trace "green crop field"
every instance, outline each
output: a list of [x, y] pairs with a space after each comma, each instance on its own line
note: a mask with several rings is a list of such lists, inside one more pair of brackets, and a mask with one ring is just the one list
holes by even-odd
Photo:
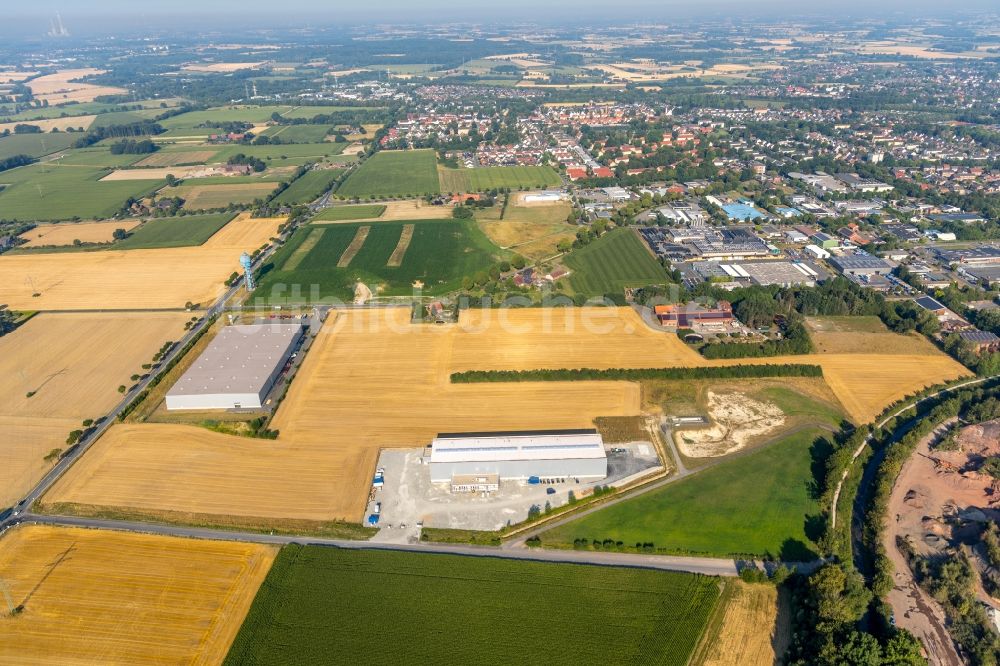
[[116, 125], [126, 125], [141, 122], [145, 120], [151, 120], [163, 113], [162, 109], [154, 109], [104, 113], [97, 115], [90, 128], [102, 127]]
[[282, 113], [292, 108], [287, 106], [227, 106], [185, 113], [166, 119], [160, 123], [165, 129], [188, 128], [193, 128], [203, 124], [234, 122], [261, 123], [268, 121], [274, 112]]
[[299, 106], [286, 110], [281, 114], [284, 118], [293, 119], [310, 119], [320, 115], [327, 115], [332, 113], [343, 112], [382, 111], [383, 107], [356, 107], [334, 106]]
[[157, 218], [148, 221], [136, 229], [125, 239], [113, 245], [113, 249], [125, 250], [193, 246], [201, 245], [234, 217], [232, 213], [210, 215], [197, 215]]
[[[107, 113], [122, 108], [121, 105], [112, 104], [101, 102], [90, 102], [86, 103], [68, 104], [29, 109], [14, 115], [4, 116], [0, 113], [0, 122], [16, 122], [58, 118]], [[156, 109], [157, 114], [163, 113], [165, 109], [161, 108], [161, 104], [169, 108], [175, 107], [179, 105], [180, 100], [176, 99], [156, 100], [130, 102], [127, 106], [131, 107], [139, 105], [145, 108]]]
[[273, 200], [280, 204], [288, 204], [292, 205], [312, 202], [319, 197], [330, 188], [338, 177], [343, 173], [343, 169], [324, 169], [322, 170], [310, 170], [294, 181]]
[[434, 150], [415, 150], [413, 151], [383, 151], [376, 153], [351, 174], [338, 191], [338, 195], [349, 197], [388, 197], [397, 196], [435, 194], [440, 192], [435, 155]]
[[382, 215], [387, 207], [383, 205], [357, 205], [353, 206], [339, 206], [327, 208], [320, 212], [314, 219], [314, 221], [345, 221], [363, 219], [376, 218]]
[[548, 665], [590, 663], [650, 664], [685, 666], [720, 598], [720, 581], [711, 577], [660, 571], [371, 550], [351, 550], [293, 544], [282, 549], [257, 595], [224, 664], [298, 664], [336, 661], [344, 663], [483, 664], [535, 663]]
[[[418, 280], [424, 283], [424, 292], [433, 294], [459, 289], [463, 277], [488, 269], [495, 259], [496, 249], [472, 221], [444, 220], [417, 221], [372, 224], [365, 242], [347, 266], [337, 267], [338, 262], [364, 223], [303, 227], [264, 265], [255, 297], [258, 304], [298, 303], [352, 298], [354, 284], [360, 280], [371, 286], [383, 285], [382, 295], [406, 295], [412, 293], [412, 284]], [[405, 225], [413, 225], [413, 234], [400, 266], [386, 266], [399, 242]]]
[[522, 188], [539, 188], [559, 185], [560, 181], [558, 174], [548, 166], [516, 166], [512, 167], [489, 167], [470, 169], [440, 169], [439, 174], [441, 191], [455, 193], [484, 191], [503, 188], [517, 189]]
[[274, 126], [269, 128], [262, 133], [269, 137], [278, 137], [283, 141], [297, 143], [308, 143], [323, 142], [328, 133], [331, 128], [327, 125], [317, 125], [304, 124], [300, 125], [284, 125]]
[[339, 155], [348, 144], [342, 143], [324, 142], [322, 143], [275, 145], [230, 145], [222, 148], [215, 158], [218, 161], [224, 161], [233, 156], [240, 153], [262, 159], [271, 167], [293, 165], [297, 166], [306, 164]]
[[62, 166], [112, 167], [126, 167], [147, 157], [147, 155], [123, 154], [116, 155], [111, 153], [107, 145], [98, 145], [92, 147], [70, 150], [53, 163]]
[[123, 181], [98, 182], [107, 172], [97, 168], [66, 166], [57, 166], [50, 163], [43, 163], [0, 173], [0, 185], [7, 185], [0, 192], [0, 216], [6, 219], [25, 220], [61, 220], [77, 218], [89, 218], [98, 219], [113, 215], [129, 197], [138, 198], [149, 194], [163, 184], [163, 180]]
[[612, 230], [588, 245], [572, 252], [563, 261], [571, 269], [570, 286], [578, 293], [594, 296], [621, 292], [625, 287], [664, 283], [669, 279], [664, 269], [648, 250], [642, 240], [630, 228]]
[[822, 511], [814, 492], [814, 466], [822, 467], [827, 448], [819, 439], [824, 432], [811, 427], [790, 435], [747, 455], [728, 460], [675, 483], [607, 508], [542, 534], [543, 545], [572, 545], [576, 539], [621, 541], [626, 544], [653, 543], [656, 549], [665, 552], [723, 557], [742, 554], [769, 555], [788, 561], [811, 560], [817, 556], [809, 532]]
[[40, 134], [14, 134], [0, 138], [0, 160], [23, 154], [36, 158], [66, 149], [74, 143], [78, 138], [76, 134], [68, 133], [42, 133]]

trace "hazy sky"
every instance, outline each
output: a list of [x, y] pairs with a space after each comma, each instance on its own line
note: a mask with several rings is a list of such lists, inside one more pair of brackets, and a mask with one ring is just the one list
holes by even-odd
[[[901, 17], [926, 13], [954, 16], [962, 11], [998, 10], [997, 0], [884, 0], [639, 0], [505, 0], [501, 2], [481, 0], [219, 0], [0, 0], [5, 18], [0, 24], [0, 33], [28, 35], [45, 33], [51, 16], [60, 11], [70, 31], [79, 34], [140, 28], [153, 22], [160, 27], [185, 27], [194, 29], [280, 25], [335, 25], [339, 23], [382, 22], [388, 23], [419, 22], [494, 22], [498, 21], [552, 23], [562, 21], [575, 23], [602, 20], [618, 23], [664, 22], [674, 18], [804, 15], [826, 14], [842, 18], [849, 16]], [[182, 19], [211, 18], [210, 22], [192, 23]]]

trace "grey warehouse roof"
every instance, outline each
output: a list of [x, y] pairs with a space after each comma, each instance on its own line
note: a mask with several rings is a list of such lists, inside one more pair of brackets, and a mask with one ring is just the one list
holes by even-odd
[[169, 395], [193, 395], [239, 393], [260, 393], [277, 365], [283, 361], [286, 354], [303, 330], [300, 324], [266, 323], [267, 324], [237, 325], [224, 327], [196, 361], [169, 391]]

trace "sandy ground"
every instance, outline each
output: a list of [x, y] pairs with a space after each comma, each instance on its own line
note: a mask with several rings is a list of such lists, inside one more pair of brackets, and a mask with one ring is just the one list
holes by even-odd
[[438, 432], [486, 430], [589, 427], [596, 416], [638, 415], [640, 397], [637, 385], [625, 382], [451, 385], [452, 357], [470, 336], [451, 326], [412, 325], [408, 308], [353, 312], [329, 319], [318, 336], [271, 425], [281, 433], [276, 441], [230, 437], [196, 427], [156, 424], [115, 425], [47, 496], [45, 501], [230, 515], [319, 520], [361, 518], [379, 448], [387, 447], [412, 448], [426, 445]]
[[100, 74], [104, 71], [92, 68], [81, 68], [64, 70], [34, 79], [27, 84], [31, 89], [34, 97], [40, 100], [47, 101], [52, 105], [64, 104], [71, 101], [80, 102], [92, 102], [97, 96], [127, 94], [126, 89], [78, 82], [74, 80], [93, 75]]
[[20, 247], [57, 246], [73, 245], [75, 240], [79, 240], [85, 243], [97, 243], [112, 242], [115, 229], [122, 229], [129, 231], [139, 225], [140, 220], [119, 220], [121, 221], [47, 224], [40, 224], [19, 236], [28, 241]]
[[707, 411], [711, 424], [707, 428], [686, 429], [675, 432], [675, 442], [683, 455], [690, 458], [717, 457], [739, 451], [760, 437], [773, 431], [785, 424], [785, 415], [776, 404], [755, 400], [744, 394], [736, 392], [718, 393], [709, 389], [706, 393]]
[[940, 550], [939, 535], [945, 531], [940, 522], [940, 511], [944, 503], [951, 501], [947, 489], [940, 487], [938, 473], [933, 462], [927, 458], [930, 443], [936, 436], [932, 434], [920, 442], [914, 454], [904, 465], [891, 494], [888, 509], [889, 523], [883, 542], [894, 568], [894, 587], [888, 595], [888, 601], [893, 609], [897, 626], [910, 630], [923, 644], [927, 650], [930, 664], [934, 666], [959, 666], [963, 664], [947, 631], [944, 611], [938, 603], [916, 584], [905, 558], [896, 546], [896, 535], [907, 537], [920, 553]]
[[778, 659], [786, 650], [790, 641], [791, 630], [789, 612], [779, 612], [779, 589], [769, 585], [751, 585], [735, 579], [726, 582], [727, 589], [724, 597], [727, 601], [718, 635], [702, 651], [700, 647], [692, 661], [693, 666], [769, 666], [779, 663]]
[[218, 249], [202, 246], [145, 250], [107, 250], [88, 252], [44, 254], [0, 255], [0, 301], [13, 309], [32, 310], [70, 310], [100, 307], [111, 309], [181, 308], [186, 302], [207, 303], [224, 293], [224, 280], [234, 271], [239, 269], [239, 253], [233, 248]]
[[6, 533], [0, 541], [0, 577], [9, 587], [16, 604], [23, 604], [24, 610], [16, 616], [0, 619], [0, 662], [32, 664], [138, 664], [142, 663], [221, 664], [276, 554], [275, 548], [260, 545], [43, 526], [20, 526]]
[[27, 124], [37, 126], [41, 129], [43, 133], [50, 133], [54, 128], [64, 132], [67, 128], [72, 128], [76, 129], [81, 128], [85, 130], [89, 128], [95, 119], [97, 115], [84, 115], [62, 118], [27, 121], [21, 121], [10, 123], [0, 123], [0, 133], [8, 129], [13, 132], [17, 124]]

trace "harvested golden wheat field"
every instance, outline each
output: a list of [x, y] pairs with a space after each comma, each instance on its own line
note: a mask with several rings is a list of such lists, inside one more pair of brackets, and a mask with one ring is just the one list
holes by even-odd
[[750, 585], [737, 580], [726, 581], [727, 588], [723, 596], [721, 623], [716, 635], [710, 635], [711, 627], [692, 659], [692, 666], [770, 666], [777, 663], [789, 644], [790, 628], [788, 613], [779, 613], [778, 590], [772, 585]]
[[911, 354], [864, 353], [867, 348], [864, 344], [857, 345], [858, 353], [816, 354], [746, 359], [706, 360], [682, 342], [676, 335], [650, 329], [631, 308], [564, 308], [559, 309], [469, 310], [462, 312], [462, 325], [479, 332], [461, 337], [456, 344], [453, 358], [454, 370], [548, 368], [618, 368], [767, 364], [815, 364], [823, 367], [825, 379], [850, 416], [858, 423], [870, 421], [892, 402], [925, 387], [969, 374], [968, 370], [929, 344], [911, 343], [908, 337], [900, 336], [900, 342], [909, 346]]
[[[96, 118], [96, 115], [83, 115], [81, 116], [70, 116], [63, 118], [58, 118], [29, 121], [27, 124], [38, 126], [44, 134], [56, 129], [60, 131], [64, 131], [68, 128], [79, 129], [81, 128], [85, 130], [91, 126]], [[22, 122], [11, 122], [9, 123], [0, 123], [0, 133], [6, 130], [15, 131], [16, 126]]]
[[26, 85], [31, 89], [35, 99], [48, 102], [52, 106], [74, 102], [91, 102], [100, 96], [128, 94], [127, 90], [120, 88], [79, 82], [78, 79], [102, 73], [105, 71], [92, 68], [62, 70], [33, 79]]
[[262, 246], [278, 233], [278, 227], [287, 221], [287, 217], [263, 218], [252, 218], [250, 212], [244, 212], [239, 214], [202, 244], [201, 248], [213, 250], [227, 249], [252, 251]]
[[55, 461], [43, 459], [54, 449], [65, 449], [68, 432], [81, 428], [82, 419], [100, 417], [122, 398], [116, 389], [120, 384], [131, 385], [130, 375], [142, 372], [141, 368], [166, 341], [180, 339], [187, 315], [182, 313], [82, 314], [40, 314], [0, 340], [0, 413], [0, 509], [11, 505], [36, 483]]
[[55, 462], [55, 458], [44, 460], [53, 449], [66, 449], [65, 441], [69, 432], [80, 427], [80, 419], [24, 417], [0, 415], [0, 431], [5, 434], [0, 446], [0, 510], [14, 505], [36, 484]]
[[224, 282], [231, 272], [239, 270], [239, 252], [231, 248], [218, 249], [202, 247], [129, 250], [110, 250], [73, 253], [6, 255], [0, 256], [0, 301], [13, 309], [32, 310], [73, 310], [99, 307], [110, 309], [181, 308], [186, 302], [207, 303], [224, 293]]
[[0, 662], [30, 664], [219, 664], [224, 658], [277, 552], [274, 548], [261, 545], [46, 526], [21, 526], [7, 532], [0, 541], [0, 577], [9, 587], [15, 604], [23, 605], [23, 611], [16, 616], [0, 618]]
[[408, 308], [332, 314], [314, 343], [271, 426], [282, 434], [274, 441], [233, 437], [190, 426], [162, 424], [115, 425], [47, 495], [46, 502], [125, 507], [150, 511], [171, 510], [222, 515], [320, 520], [361, 518], [379, 448], [425, 446], [439, 431], [587, 427], [595, 416], [638, 415], [640, 405], [639, 386], [625, 382], [450, 385], [454, 346], [465, 334], [455, 328], [410, 325]]
[[113, 241], [113, 234], [116, 229], [123, 229], [127, 232], [139, 225], [139, 220], [121, 220], [119, 221], [51, 224], [39, 224], [32, 229], [21, 234], [20, 237], [29, 241], [19, 247], [58, 246], [73, 245], [76, 239], [84, 243], [104, 243]]
[[131, 385], [130, 375], [142, 372], [141, 365], [148, 362], [164, 342], [180, 340], [184, 333], [183, 324], [191, 315], [181, 312], [172, 313], [42, 314], [36, 316], [12, 333], [0, 338], [0, 401], [0, 414], [12, 416], [84, 419], [100, 416], [109, 410], [122, 398], [116, 388], [121, 384]]

